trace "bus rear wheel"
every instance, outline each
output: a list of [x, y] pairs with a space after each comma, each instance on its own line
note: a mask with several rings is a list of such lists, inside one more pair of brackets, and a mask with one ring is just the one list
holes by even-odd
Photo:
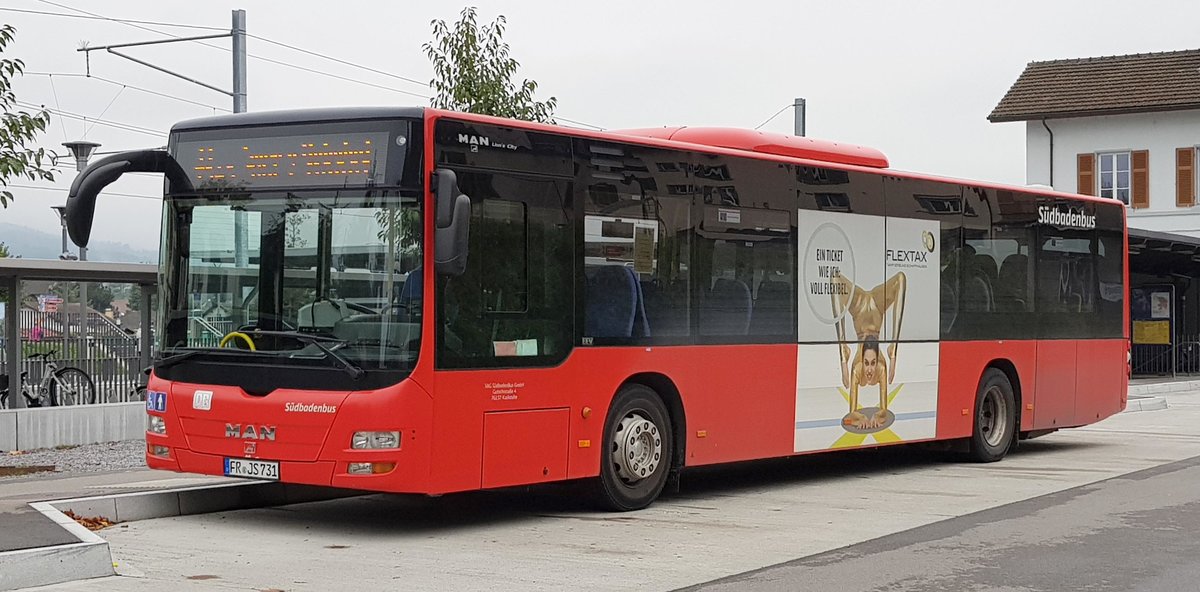
[[1015, 399], [1011, 383], [1006, 374], [995, 368], [989, 368], [982, 375], [975, 403], [975, 418], [968, 456], [970, 460], [977, 462], [997, 462], [1006, 455], [1012, 443], [1017, 426], [1017, 417]]
[[631, 384], [621, 388], [614, 399], [606, 419], [600, 476], [596, 484], [596, 500], [602, 508], [614, 511], [629, 511], [645, 508], [657, 498], [666, 483], [673, 453], [673, 434], [667, 410], [661, 399], [653, 389], [639, 384]]

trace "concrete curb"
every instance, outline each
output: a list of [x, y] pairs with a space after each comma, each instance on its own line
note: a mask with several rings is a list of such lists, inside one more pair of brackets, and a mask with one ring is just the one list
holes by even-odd
[[111, 555], [107, 542], [46, 502], [30, 503], [34, 509], [46, 516], [78, 539], [78, 543], [5, 552], [0, 553], [0, 590], [9, 590], [60, 583], [69, 581], [114, 575]]
[[1133, 412], [1163, 410], [1168, 408], [1168, 404], [1166, 398], [1161, 396], [1130, 396], [1128, 400], [1125, 412]]
[[1151, 383], [1135, 384], [1130, 384], [1128, 388], [1128, 393], [1131, 398], [1138, 396], [1146, 396], [1185, 392], [1195, 392], [1200, 391], [1200, 380], [1187, 380], [1183, 381], [1168, 381]]
[[360, 491], [313, 486], [257, 482], [245, 482], [155, 491], [128, 493], [31, 503], [31, 507], [49, 518], [78, 539], [78, 543], [5, 552], [0, 552], [0, 591], [4, 591], [114, 575], [114, 565], [108, 542], [65, 515], [66, 510], [83, 517], [102, 517], [118, 522], [271, 506], [284, 505], [362, 495]]

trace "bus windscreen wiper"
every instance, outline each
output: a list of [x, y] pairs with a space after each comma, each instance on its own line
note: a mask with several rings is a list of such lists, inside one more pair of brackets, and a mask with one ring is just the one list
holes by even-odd
[[244, 353], [244, 350], [226, 350], [215, 348], [204, 348], [202, 349], [188, 349], [181, 352], [163, 356], [153, 362], [152, 368], [156, 369], [163, 369], [175, 365], [200, 354], [225, 354]]
[[363, 369], [325, 344], [334, 343], [335, 347], [347, 344], [346, 340], [335, 337], [297, 331], [278, 331], [253, 329], [245, 332], [253, 337], [262, 336], [267, 336], [291, 338], [313, 345], [325, 354], [327, 359], [333, 360], [338, 368], [344, 371], [354, 379], [360, 378], [366, 373]]

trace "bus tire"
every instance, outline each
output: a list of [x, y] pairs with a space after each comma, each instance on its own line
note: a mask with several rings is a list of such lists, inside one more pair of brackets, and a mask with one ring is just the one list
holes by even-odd
[[968, 455], [971, 461], [984, 463], [999, 461], [1007, 454], [1014, 439], [1014, 435], [1017, 428], [1017, 418], [1015, 398], [1010, 380], [1004, 372], [995, 368], [988, 368], [982, 375], [976, 396], [974, 422]]
[[621, 388], [613, 399], [605, 422], [600, 474], [595, 484], [595, 500], [602, 508], [613, 511], [630, 511], [645, 508], [657, 498], [667, 481], [673, 453], [673, 437], [671, 424], [667, 409], [659, 396], [653, 389], [641, 384], [628, 384]]

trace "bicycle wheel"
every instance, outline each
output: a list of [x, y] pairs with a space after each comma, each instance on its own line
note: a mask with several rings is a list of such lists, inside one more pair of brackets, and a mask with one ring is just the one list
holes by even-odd
[[57, 371], [50, 383], [50, 406], [88, 404], [96, 402], [95, 388], [91, 378], [83, 371], [77, 368], [67, 367]]

